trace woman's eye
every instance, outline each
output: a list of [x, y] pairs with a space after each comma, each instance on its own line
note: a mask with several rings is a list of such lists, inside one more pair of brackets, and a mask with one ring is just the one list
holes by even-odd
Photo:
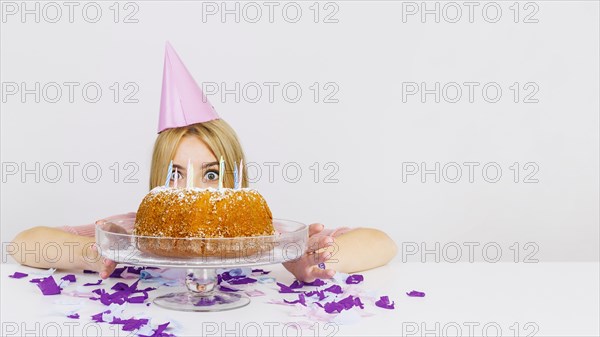
[[209, 171], [205, 174], [204, 178], [205, 180], [210, 181], [218, 180], [219, 178], [219, 176], [217, 172], [215, 171]]
[[182, 172], [177, 171], [173, 171], [171, 175], [171, 181], [174, 181], [175, 179], [179, 180], [183, 179], [183, 177], [181, 173]]

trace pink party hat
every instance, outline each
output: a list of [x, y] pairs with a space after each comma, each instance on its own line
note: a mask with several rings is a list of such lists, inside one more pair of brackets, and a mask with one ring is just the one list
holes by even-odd
[[219, 117], [214, 109], [171, 45], [167, 41], [165, 51], [162, 91], [161, 98], [158, 133], [162, 132], [166, 129], [180, 127], [212, 120], [219, 119]]

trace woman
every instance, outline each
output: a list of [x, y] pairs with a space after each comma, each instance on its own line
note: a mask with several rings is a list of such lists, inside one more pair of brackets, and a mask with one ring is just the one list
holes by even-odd
[[[193, 179], [195, 188], [217, 187], [219, 175], [223, 174], [224, 187], [233, 187], [234, 181], [233, 172], [219, 172], [218, 158], [224, 157], [226, 167], [233, 167], [234, 163], [247, 162], [237, 136], [232, 128], [218, 116], [171, 46], [167, 42], [159, 124], [159, 133], [154, 146], [150, 177], [150, 189], [164, 184], [168, 169], [165, 163], [174, 162], [171, 184], [176, 177], [180, 186], [186, 186], [188, 179]], [[283, 264], [298, 280], [310, 282], [317, 278], [332, 278], [336, 271], [351, 273], [369, 269], [384, 265], [394, 257], [397, 249], [395, 244], [383, 231], [367, 228], [325, 230], [322, 224], [310, 224], [309, 229], [309, 251], [299, 259]], [[94, 224], [79, 226], [66, 226], [55, 228], [39, 226], [23, 231], [12, 240], [20, 248], [11, 255], [21, 264], [41, 268], [73, 269], [88, 269], [98, 271], [102, 278], [107, 278], [116, 267], [115, 262], [100, 257], [95, 246]], [[43, 247], [49, 243], [68, 249], [68, 253], [49, 260], [34, 254], [18, 254], [34, 247]], [[193, 166], [194, 177], [187, 176], [188, 159]], [[243, 172], [242, 187], [248, 187], [247, 173]], [[135, 212], [108, 218], [135, 217]]]

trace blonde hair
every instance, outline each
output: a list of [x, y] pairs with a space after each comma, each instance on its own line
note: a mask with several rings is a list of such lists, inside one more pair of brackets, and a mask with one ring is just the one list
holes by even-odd
[[[169, 163], [174, 157], [178, 146], [182, 138], [186, 136], [195, 136], [204, 142], [218, 160], [223, 157], [226, 169], [223, 178], [223, 187], [234, 188], [234, 179], [233, 168], [236, 163], [239, 170], [239, 164], [242, 159], [246, 161], [241, 145], [235, 132], [228, 123], [221, 119], [210, 121], [177, 128], [168, 129], [160, 133], [155, 141], [151, 165], [150, 178], [150, 190], [155, 187], [164, 185], [167, 174]], [[246, 166], [244, 164], [242, 179], [242, 187], [248, 187], [248, 182]], [[224, 172], [219, 172], [220, 176]]]

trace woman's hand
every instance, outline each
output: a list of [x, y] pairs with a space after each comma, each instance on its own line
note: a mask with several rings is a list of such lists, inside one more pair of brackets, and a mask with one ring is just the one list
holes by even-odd
[[[90, 259], [86, 255], [84, 259], [88, 269], [90, 270], [97, 271], [102, 279], [108, 278], [116, 268], [117, 263], [113, 261], [102, 256], [100, 251], [99, 253], [98, 248], [96, 243], [90, 246], [92, 258]], [[103, 230], [111, 233], [115, 233], [126, 234], [127, 232], [125, 229], [111, 222], [108, 222], [103, 225]], [[117, 242], [118, 246], [121, 244]]]
[[117, 264], [113, 261], [101, 256], [101, 255], [98, 251], [97, 245], [95, 243], [91, 246], [92, 254], [90, 254], [94, 257], [88, 260], [87, 256], [84, 259], [88, 267], [86, 269], [92, 270], [98, 272], [100, 277], [103, 279], [105, 279], [109, 277], [115, 269]]
[[308, 251], [298, 259], [283, 263], [284, 267], [295, 276], [298, 280], [306, 282], [312, 282], [318, 278], [327, 279], [331, 278], [335, 275], [335, 271], [331, 269], [321, 269], [317, 266], [331, 258], [332, 254], [324, 249], [333, 244], [334, 238], [330, 236], [317, 235], [325, 228], [322, 224], [315, 223], [309, 226], [309, 230]]

